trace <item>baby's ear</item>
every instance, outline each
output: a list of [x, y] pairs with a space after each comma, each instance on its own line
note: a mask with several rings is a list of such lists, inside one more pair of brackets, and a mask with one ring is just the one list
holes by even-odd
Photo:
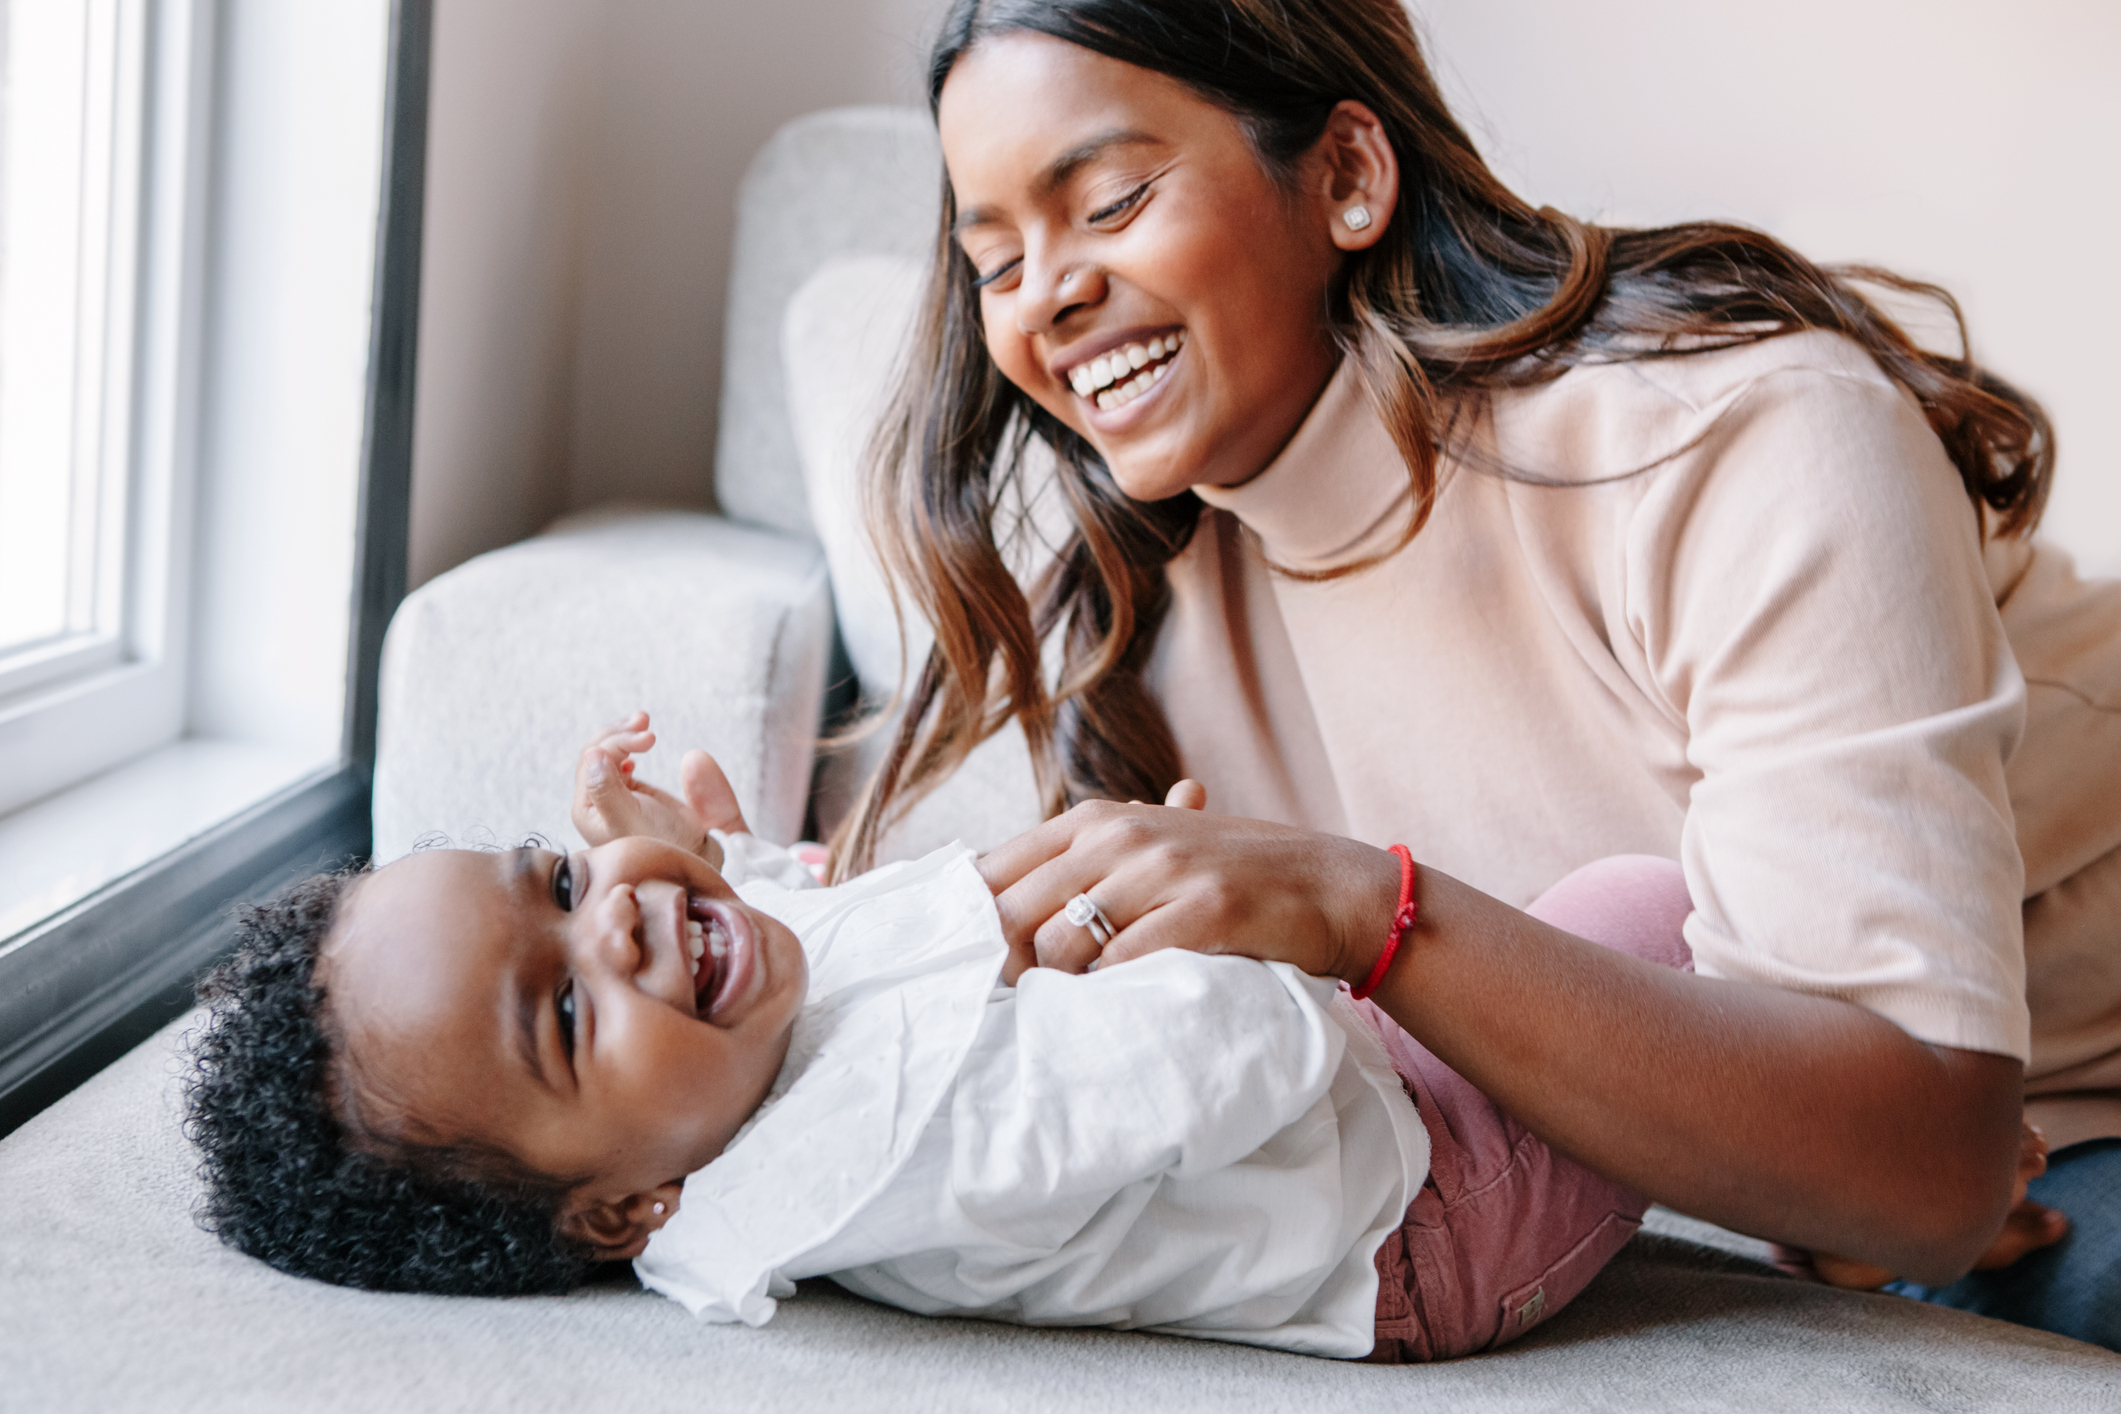
[[629, 1260], [642, 1254], [650, 1235], [666, 1223], [678, 1210], [682, 1184], [670, 1183], [645, 1192], [633, 1194], [615, 1202], [572, 1195], [556, 1221], [560, 1232], [590, 1247], [597, 1261]]

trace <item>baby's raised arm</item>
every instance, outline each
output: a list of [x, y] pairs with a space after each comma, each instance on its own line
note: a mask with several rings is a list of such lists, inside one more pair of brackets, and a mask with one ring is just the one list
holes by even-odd
[[598, 732], [578, 756], [571, 816], [576, 829], [592, 847], [626, 836], [652, 836], [696, 853], [719, 868], [723, 850], [709, 831], [748, 835], [749, 829], [728, 779], [713, 757], [698, 748], [687, 752], [679, 765], [681, 799], [636, 778], [633, 757], [652, 748], [656, 740], [646, 712], [638, 711]]

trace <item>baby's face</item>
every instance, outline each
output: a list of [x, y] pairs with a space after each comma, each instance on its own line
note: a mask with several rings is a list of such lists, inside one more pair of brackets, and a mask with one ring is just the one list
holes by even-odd
[[432, 850], [395, 862], [356, 887], [320, 961], [319, 976], [343, 1029], [357, 1085], [416, 1121], [415, 1138], [494, 1145], [540, 1173], [583, 1180], [579, 1197], [612, 1204], [681, 1179], [716, 1157], [764, 1097], [783, 1061], [808, 978], [802, 950], [785, 925], [746, 906], [705, 860], [660, 841], [629, 837], [570, 856], [529, 848], [504, 853]]

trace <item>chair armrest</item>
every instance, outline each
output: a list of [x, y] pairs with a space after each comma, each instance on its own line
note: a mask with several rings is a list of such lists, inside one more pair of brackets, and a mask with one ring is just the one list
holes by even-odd
[[822, 555], [814, 544], [693, 512], [626, 512], [566, 520], [541, 536], [474, 559], [408, 595], [392, 621], [383, 651], [373, 812], [375, 859], [387, 863], [438, 832], [458, 844], [514, 844], [533, 832], [565, 848], [579, 845], [568, 811], [575, 757], [594, 729], [641, 707], [651, 712], [659, 743], [640, 766], [644, 778], [674, 787], [677, 760], [694, 745], [716, 754], [760, 836], [785, 843], [801, 833], [807, 806], [832, 632], [829, 584]]

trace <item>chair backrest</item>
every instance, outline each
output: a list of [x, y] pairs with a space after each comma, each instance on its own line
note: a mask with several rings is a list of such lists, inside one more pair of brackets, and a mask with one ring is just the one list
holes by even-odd
[[924, 256], [932, 243], [940, 193], [941, 159], [933, 123], [918, 109], [871, 106], [828, 110], [796, 119], [779, 130], [754, 159], [739, 190], [737, 228], [727, 305], [716, 477], [717, 501], [726, 516], [816, 539], [789, 415], [781, 351], [782, 322], [789, 299], [825, 262], [848, 255]]
[[[838, 627], [867, 703], [891, 702], [903, 662], [899, 632], [859, 509], [858, 457], [900, 355], [934, 233], [941, 178], [940, 147], [926, 113], [908, 109], [858, 108], [815, 113], [786, 125], [762, 150], [743, 182], [728, 316], [717, 491], [725, 515], [820, 541], [831, 572]], [[914, 857], [955, 838], [988, 849], [1036, 823], [1042, 813], [1024, 737], [1013, 725], [991, 739], [890, 832], [879, 858]], [[890, 740], [878, 732], [857, 749], [826, 762], [812, 794], [820, 819], [829, 829]], [[926, 626], [909, 621], [911, 661], [926, 656]]]

